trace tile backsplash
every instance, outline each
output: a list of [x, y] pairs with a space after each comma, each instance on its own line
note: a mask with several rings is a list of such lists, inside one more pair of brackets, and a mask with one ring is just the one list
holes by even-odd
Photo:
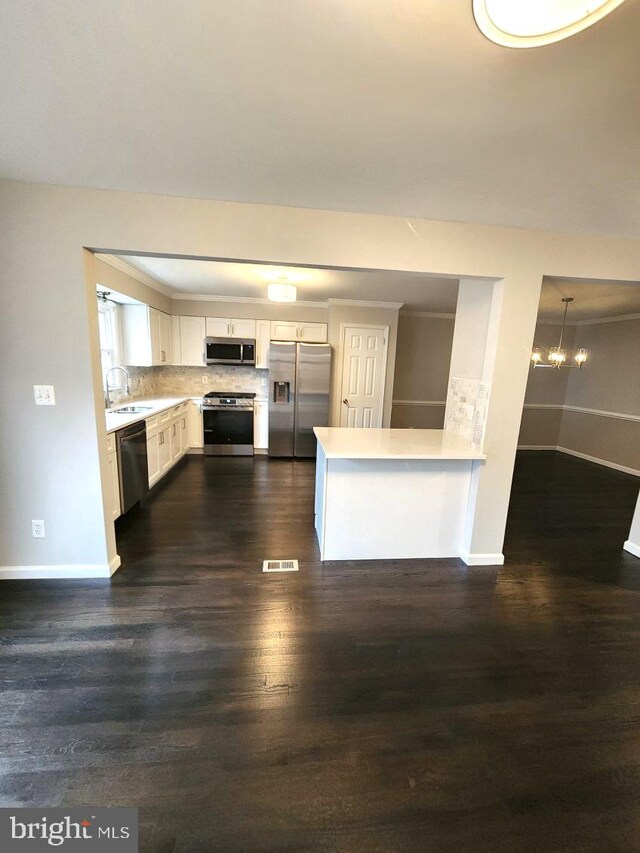
[[159, 367], [128, 367], [130, 378], [130, 393], [128, 397], [115, 389], [112, 393], [113, 402], [122, 402], [126, 400], [177, 395], [178, 396], [203, 396], [207, 391], [254, 392], [258, 398], [266, 399], [268, 392], [268, 370], [243, 366], [223, 365], [204, 367], [163, 366]]
[[444, 429], [467, 439], [477, 450], [482, 450], [487, 416], [490, 387], [490, 383], [468, 378], [452, 377], [449, 384], [446, 407]]

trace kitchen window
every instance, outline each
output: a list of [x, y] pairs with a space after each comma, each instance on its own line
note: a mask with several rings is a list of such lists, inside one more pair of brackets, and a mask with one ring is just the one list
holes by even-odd
[[[110, 368], [121, 364], [122, 347], [121, 342], [121, 307], [105, 297], [98, 296], [98, 316], [101, 362], [103, 387], [105, 387], [106, 373]], [[112, 381], [116, 379], [114, 374]]]

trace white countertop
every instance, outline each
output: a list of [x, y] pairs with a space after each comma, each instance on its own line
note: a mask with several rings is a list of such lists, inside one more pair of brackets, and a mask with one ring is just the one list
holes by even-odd
[[117, 414], [112, 411], [105, 411], [106, 425], [106, 429], [107, 433], [111, 433], [120, 429], [158, 414], [161, 412], [187, 401], [194, 399], [201, 400], [201, 397], [195, 398], [188, 396], [183, 396], [179, 397], [175, 397], [144, 399], [122, 402], [114, 405], [113, 409], [116, 409], [127, 406], [149, 406], [148, 410], [140, 413], [132, 414]]
[[454, 434], [443, 430], [427, 429], [367, 429], [316, 427], [314, 432], [328, 459], [448, 459], [485, 460], [487, 455], [474, 449], [469, 442]]

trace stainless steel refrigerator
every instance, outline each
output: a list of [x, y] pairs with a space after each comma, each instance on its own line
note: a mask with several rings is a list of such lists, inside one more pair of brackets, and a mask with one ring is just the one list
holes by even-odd
[[312, 427], [328, 425], [331, 363], [331, 345], [321, 344], [271, 341], [270, 345], [269, 366], [269, 456], [280, 457], [316, 457], [316, 441]]

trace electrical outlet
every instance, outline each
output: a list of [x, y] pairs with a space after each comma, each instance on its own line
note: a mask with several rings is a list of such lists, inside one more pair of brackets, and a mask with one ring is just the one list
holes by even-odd
[[31, 524], [32, 526], [32, 538], [46, 538], [45, 520], [32, 520]]
[[202, 375], [202, 384], [204, 385], [208, 385], [209, 383], [209, 379], [208, 375]]
[[33, 385], [34, 391], [35, 404], [41, 406], [55, 406], [55, 397], [54, 386], [50, 385]]

